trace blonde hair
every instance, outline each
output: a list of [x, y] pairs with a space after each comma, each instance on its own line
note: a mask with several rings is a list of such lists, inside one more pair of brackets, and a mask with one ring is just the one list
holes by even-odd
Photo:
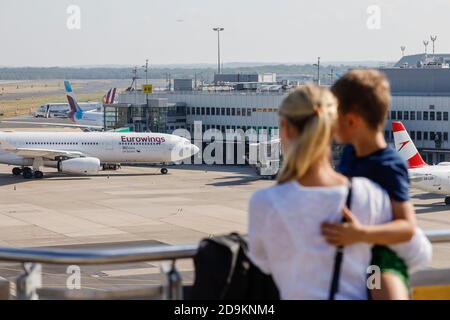
[[285, 117], [288, 122], [298, 130], [299, 134], [292, 142], [284, 158], [283, 165], [278, 175], [278, 182], [283, 183], [293, 179], [298, 179], [302, 178], [312, 165], [324, 155], [329, 150], [333, 128], [337, 115], [337, 102], [335, 98], [329, 90], [313, 85], [306, 85], [297, 89], [286, 97], [279, 109], [279, 115]]

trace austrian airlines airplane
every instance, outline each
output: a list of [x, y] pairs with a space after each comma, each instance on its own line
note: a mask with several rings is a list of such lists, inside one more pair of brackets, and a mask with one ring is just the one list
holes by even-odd
[[[102, 164], [132, 163], [151, 163], [160, 164], [179, 161], [190, 157], [198, 152], [199, 148], [191, 143], [188, 139], [174, 135], [155, 133], [104, 133], [64, 132], [0, 132], [0, 163], [17, 166], [11, 171], [15, 176], [22, 175], [27, 179], [34, 178], [43, 178], [42, 168], [45, 166], [58, 168], [58, 172], [80, 174], [95, 174], [99, 171]], [[162, 168], [160, 173], [164, 174], [168, 172], [167, 168]]]
[[392, 122], [392, 129], [394, 133], [394, 141], [396, 149], [404, 159], [408, 162], [411, 185], [416, 188], [432, 193], [440, 194], [445, 196], [445, 203], [450, 206], [450, 162], [443, 162], [433, 166], [426, 164], [423, 160], [405, 128], [401, 122]]

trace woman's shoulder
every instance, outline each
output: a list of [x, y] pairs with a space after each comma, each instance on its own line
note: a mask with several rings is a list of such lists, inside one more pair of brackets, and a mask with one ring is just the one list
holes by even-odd
[[353, 192], [352, 201], [352, 212], [354, 210], [358, 213], [366, 217], [370, 219], [364, 222], [372, 224], [378, 221], [390, 219], [391, 210], [390, 199], [386, 191], [381, 186], [366, 178], [359, 177], [352, 179]]
[[250, 199], [250, 209], [256, 208], [260, 211], [268, 211], [273, 210], [274, 207], [273, 202], [281, 197], [285, 198], [290, 191], [294, 187], [292, 182], [287, 182], [280, 184], [275, 184], [269, 187], [264, 188], [260, 189], [253, 193]]
[[355, 191], [367, 194], [372, 194], [375, 196], [383, 196], [387, 195], [386, 191], [378, 184], [375, 182], [367, 178], [361, 177], [356, 177], [352, 178], [352, 186]]

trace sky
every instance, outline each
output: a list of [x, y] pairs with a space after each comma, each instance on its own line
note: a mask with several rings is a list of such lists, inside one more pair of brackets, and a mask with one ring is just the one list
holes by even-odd
[[[0, 0], [0, 66], [68, 66], [91, 65], [127, 65], [144, 64], [148, 58], [151, 65], [166, 64], [217, 63], [217, 34], [211, 30], [217, 25], [226, 29], [221, 33], [222, 62], [314, 63], [319, 55], [323, 61], [397, 61], [401, 56], [400, 46], [406, 45], [406, 54], [421, 53], [425, 50], [422, 41], [437, 34], [436, 52], [450, 52], [450, 42], [448, 38], [450, 31], [450, 0], [230, 0], [224, 1], [210, 0]], [[79, 8], [80, 15], [66, 12], [72, 4]], [[67, 26], [69, 20], [71, 29]]]

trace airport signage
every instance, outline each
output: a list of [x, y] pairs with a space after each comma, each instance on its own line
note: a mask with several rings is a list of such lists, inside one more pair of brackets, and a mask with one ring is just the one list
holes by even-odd
[[152, 94], [153, 92], [153, 85], [149, 84], [144, 84], [143, 86], [143, 90], [144, 94]]

